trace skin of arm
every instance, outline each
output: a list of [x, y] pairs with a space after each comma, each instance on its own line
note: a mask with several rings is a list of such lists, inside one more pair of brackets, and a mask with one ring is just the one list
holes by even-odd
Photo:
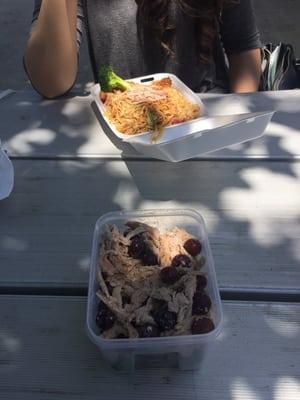
[[76, 28], [77, 4], [77, 0], [43, 0], [38, 18], [29, 38], [25, 49], [24, 58], [25, 67], [32, 84], [39, 93], [48, 98], [54, 98], [68, 91], [72, 86], [76, 78], [78, 64], [77, 57]]
[[242, 52], [238, 54], [235, 54], [228, 57], [229, 61], [229, 68], [230, 86], [231, 92], [237, 93], [250, 92], [254, 92], [258, 90], [260, 81], [261, 73], [261, 52], [259, 48]]

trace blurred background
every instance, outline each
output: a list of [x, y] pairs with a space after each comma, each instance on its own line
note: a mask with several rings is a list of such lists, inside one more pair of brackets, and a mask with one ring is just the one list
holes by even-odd
[[[23, 50], [27, 37], [30, 25], [34, 0], [0, 0], [0, 89], [21, 89], [29, 85], [23, 70], [22, 61]], [[296, 56], [300, 58], [300, 0], [253, 0], [256, 11], [258, 25], [261, 33], [262, 41], [265, 43], [270, 41], [275, 43], [284, 42], [292, 44], [296, 52]], [[86, 87], [92, 78], [85, 40], [81, 48], [79, 72], [76, 87], [80, 89]]]

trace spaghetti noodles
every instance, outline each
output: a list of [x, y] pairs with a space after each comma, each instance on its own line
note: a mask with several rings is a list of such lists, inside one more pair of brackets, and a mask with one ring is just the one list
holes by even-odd
[[152, 142], [157, 141], [161, 134], [164, 127], [187, 121], [201, 116], [201, 111], [198, 104], [193, 104], [188, 100], [173, 86], [170, 78], [164, 78], [149, 85], [145, 85], [132, 83], [131, 88], [123, 92], [119, 91], [112, 93], [106, 93], [102, 100], [104, 100], [106, 110], [105, 114], [109, 121], [114, 124], [118, 131], [124, 134], [131, 135], [149, 131], [153, 133]]

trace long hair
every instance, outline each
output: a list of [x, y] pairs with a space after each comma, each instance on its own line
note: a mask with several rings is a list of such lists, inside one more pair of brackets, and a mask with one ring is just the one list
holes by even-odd
[[167, 55], [174, 56], [172, 45], [173, 38], [177, 27], [170, 25], [168, 17], [169, 6], [172, 1], [176, 3], [184, 13], [192, 19], [195, 23], [195, 34], [199, 59], [204, 63], [208, 63], [212, 61], [213, 45], [214, 41], [218, 33], [218, 27], [222, 10], [224, 6], [237, 0], [136, 0], [140, 17], [145, 25], [153, 31], [153, 35], [160, 43]]

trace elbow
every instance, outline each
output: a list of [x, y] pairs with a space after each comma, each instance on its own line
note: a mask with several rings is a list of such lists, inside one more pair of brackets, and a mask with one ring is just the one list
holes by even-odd
[[23, 58], [23, 63], [25, 71], [33, 88], [43, 97], [47, 99], [54, 99], [59, 97], [65, 94], [71, 90], [75, 82], [77, 72], [77, 68], [69, 68], [63, 72], [61, 70], [56, 70], [45, 67], [44, 68], [39, 65], [33, 65], [33, 66], [26, 62], [26, 57]]
[[39, 86], [35, 85], [31, 82], [33, 87], [40, 95], [46, 99], [55, 99], [64, 95], [70, 91], [74, 84], [73, 81], [70, 85], [70, 83], [65, 83], [55, 82], [51, 85], [44, 86]]
[[37, 80], [39, 79], [34, 79], [28, 75], [32, 86], [41, 96], [47, 99], [55, 99], [64, 95], [69, 92], [72, 88], [75, 82], [76, 75], [70, 79], [70, 77], [64, 79], [57, 77], [53, 76], [53, 77], [48, 76], [47, 79]]

